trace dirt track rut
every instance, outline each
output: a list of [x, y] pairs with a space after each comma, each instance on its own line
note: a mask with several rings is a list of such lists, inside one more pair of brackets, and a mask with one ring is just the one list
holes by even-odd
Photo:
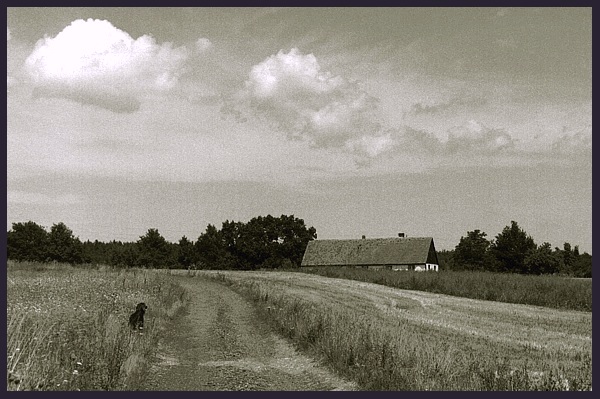
[[299, 353], [286, 341], [276, 335], [258, 320], [253, 306], [238, 294], [226, 286], [199, 278], [177, 277], [190, 294], [190, 302], [186, 310], [177, 316], [165, 339], [160, 343], [157, 357], [142, 388], [146, 390], [163, 390], [214, 391], [229, 390], [264, 391], [273, 390], [282, 391], [305, 390], [356, 390], [355, 384], [340, 379], [311, 359]]

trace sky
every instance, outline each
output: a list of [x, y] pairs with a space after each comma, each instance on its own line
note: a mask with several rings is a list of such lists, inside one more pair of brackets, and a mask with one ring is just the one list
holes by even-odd
[[318, 239], [407, 236], [432, 236], [438, 249], [453, 249], [468, 231], [481, 230], [492, 239], [514, 220], [539, 244], [546, 242], [557, 248], [568, 242], [592, 253], [592, 8], [21, 8], [7, 8], [7, 227], [31, 220], [48, 228], [62, 221], [82, 240], [135, 241], [153, 227], [173, 243], [184, 236], [195, 241], [210, 223], [219, 227], [226, 219], [245, 222], [257, 216], [292, 214], [317, 230]]

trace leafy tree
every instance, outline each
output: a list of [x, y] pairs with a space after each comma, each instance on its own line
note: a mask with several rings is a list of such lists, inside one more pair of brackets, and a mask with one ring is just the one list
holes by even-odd
[[236, 252], [239, 260], [244, 268], [278, 268], [287, 260], [286, 264], [290, 264], [299, 267], [308, 241], [316, 239], [316, 231], [313, 227], [307, 228], [303, 220], [292, 216], [282, 215], [278, 218], [268, 215], [264, 217], [258, 216], [239, 228], [239, 237], [236, 246]]
[[214, 225], [208, 225], [206, 232], [201, 235], [196, 243], [197, 252], [204, 268], [229, 268], [246, 269], [288, 267], [300, 265], [308, 241], [316, 238], [316, 231], [313, 227], [307, 228], [303, 220], [292, 216], [283, 215], [277, 218], [270, 215], [252, 218], [247, 224], [228, 220], [223, 223], [220, 232]]
[[[214, 225], [209, 224], [206, 229], [205, 233], [201, 234], [195, 244], [195, 251], [198, 258], [200, 268], [207, 269], [221, 268], [228, 269], [232, 268], [234, 262], [231, 255], [227, 252], [228, 244], [223, 236], [223, 232], [218, 230]], [[229, 240], [234, 241], [231, 237]]]
[[545, 242], [536, 249], [531, 250], [525, 258], [524, 263], [525, 269], [528, 274], [550, 274], [558, 272], [560, 264], [557, 254], [553, 252], [550, 243]]
[[459, 244], [455, 247], [453, 259], [456, 266], [461, 269], [468, 270], [494, 270], [494, 260], [489, 251], [490, 243], [486, 238], [487, 234], [478, 230], [477, 230], [467, 232], [467, 237], [461, 237]]
[[451, 250], [443, 250], [437, 251], [438, 258], [439, 264], [439, 270], [459, 270], [460, 266], [456, 265], [454, 261], [455, 249]]
[[516, 221], [511, 221], [511, 226], [506, 226], [501, 233], [496, 236], [495, 240], [490, 246], [490, 250], [492, 254], [498, 262], [498, 271], [505, 272], [527, 273], [527, 269], [525, 265], [525, 258], [531, 251], [536, 249], [536, 245], [532, 237], [526, 234], [518, 225]]
[[592, 256], [586, 252], [578, 256], [577, 260], [573, 263], [572, 267], [573, 275], [576, 277], [592, 278]]
[[76, 237], [73, 234], [72, 230], [67, 227], [63, 222], [52, 225], [48, 238], [47, 253], [50, 260], [69, 263], [82, 263], [83, 259], [83, 250], [81, 241]]
[[184, 236], [179, 240], [178, 247], [178, 257], [177, 259], [179, 264], [185, 268], [189, 268], [196, 263], [196, 252], [194, 246], [192, 242], [188, 240], [186, 236]]
[[294, 215], [287, 216], [282, 214], [279, 219], [278, 228], [279, 226], [278, 234], [275, 240], [279, 243], [278, 248], [278, 256], [283, 259], [289, 259], [294, 266], [299, 267], [301, 263], [308, 242], [317, 238], [316, 228], [312, 227], [307, 227], [303, 219], [295, 218]]
[[174, 266], [175, 261], [171, 245], [165, 238], [161, 236], [157, 229], [150, 228], [144, 236], [141, 236], [137, 243], [137, 258], [136, 265], [141, 267], [162, 268]]
[[[560, 254], [562, 262], [561, 265], [561, 273], [568, 275], [573, 275], [573, 265], [577, 258], [573, 249], [570, 243], [566, 242], [563, 245], [563, 250], [557, 250]], [[577, 250], [578, 253], [578, 247]]]
[[32, 261], [43, 262], [47, 260], [48, 233], [43, 227], [31, 221], [24, 223], [13, 223], [12, 228], [7, 234], [7, 258], [19, 261]]
[[134, 267], [138, 265], [139, 252], [137, 247], [137, 243], [133, 243], [129, 242], [123, 243], [122, 242], [113, 240], [108, 244], [109, 252], [109, 263], [114, 266], [125, 267]]

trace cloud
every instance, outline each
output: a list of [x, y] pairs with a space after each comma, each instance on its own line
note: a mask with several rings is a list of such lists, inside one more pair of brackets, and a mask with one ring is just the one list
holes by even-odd
[[244, 88], [226, 101], [222, 111], [235, 115], [241, 122], [250, 117], [257, 117], [266, 121], [279, 130], [286, 133], [289, 138], [306, 140], [316, 148], [333, 148], [344, 149], [370, 156], [376, 156], [390, 146], [388, 138], [380, 133], [380, 125], [375, 121], [374, 112], [377, 107], [378, 100], [360, 88], [357, 82], [350, 82], [342, 77], [322, 70], [314, 54], [302, 54], [298, 49], [294, 48], [287, 53], [281, 51], [252, 67]]
[[133, 112], [139, 108], [141, 99], [145, 94], [168, 91], [177, 85], [179, 76], [183, 73], [183, 65], [189, 55], [186, 47], [174, 48], [171, 43], [158, 44], [152, 36], [144, 35], [135, 40], [127, 33], [115, 27], [109, 21], [92, 19], [84, 20], [79, 19], [73, 22], [54, 38], [46, 37], [38, 41], [33, 51], [26, 60], [26, 68], [36, 87], [36, 95], [47, 97], [59, 97], [112, 110], [118, 112]]
[[454, 127], [449, 130], [449, 136], [445, 146], [446, 151], [452, 154], [476, 151], [480, 153], [491, 154], [507, 150], [513, 149], [515, 145], [513, 138], [503, 130], [497, 129], [491, 129], [476, 121], [471, 120], [460, 126]]

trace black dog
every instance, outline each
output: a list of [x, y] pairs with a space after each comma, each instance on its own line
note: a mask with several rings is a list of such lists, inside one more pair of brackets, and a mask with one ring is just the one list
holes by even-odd
[[136, 311], [130, 316], [129, 320], [129, 324], [132, 330], [142, 330], [144, 326], [144, 314], [148, 307], [144, 302], [138, 304], [136, 307]]

